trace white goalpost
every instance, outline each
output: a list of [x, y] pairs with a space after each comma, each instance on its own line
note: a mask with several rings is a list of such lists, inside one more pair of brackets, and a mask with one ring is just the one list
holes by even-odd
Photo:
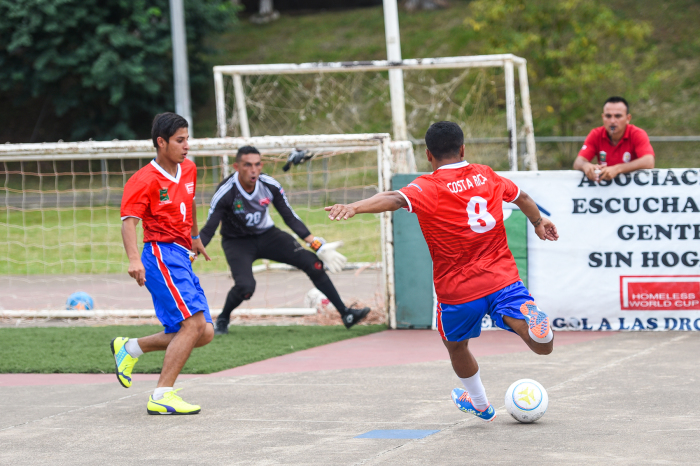
[[[70, 143], [0, 144], [0, 317], [61, 317], [154, 316], [149, 295], [126, 274], [128, 262], [121, 243], [119, 208], [124, 185], [131, 175], [156, 155], [151, 140], [139, 141], [94, 141]], [[349, 261], [346, 271], [331, 276], [345, 302], [359, 301], [386, 315], [389, 324], [394, 319], [392, 226], [389, 214], [354, 219], [349, 222], [330, 222], [323, 208], [332, 202], [350, 202], [390, 189], [391, 173], [397, 171], [412, 172], [412, 145], [407, 142], [392, 142], [388, 133], [211, 138], [190, 140], [190, 153], [198, 164], [197, 204], [200, 228], [204, 224], [209, 202], [220, 180], [220, 174], [229, 170], [228, 156], [244, 145], [253, 145], [261, 151], [265, 165], [264, 171], [282, 182], [292, 207], [314, 233], [330, 241], [343, 240]], [[251, 302], [245, 302], [237, 314], [305, 315], [318, 310], [301, 305], [304, 293], [313, 286], [303, 272], [291, 271], [283, 264], [262, 264], [254, 266], [258, 286]], [[232, 283], [217, 235], [207, 248], [216, 257], [212, 262], [196, 261], [194, 267], [215, 314], [220, 308]], [[91, 311], [68, 311], [62, 303], [74, 291], [86, 291], [96, 300], [96, 308]], [[288, 155], [296, 150], [304, 150], [311, 160], [283, 171]], [[276, 226], [286, 228], [277, 217]]]
[[[411, 140], [419, 140], [430, 123], [439, 119], [449, 119], [462, 125], [468, 141], [473, 138], [506, 135], [508, 139], [507, 160], [509, 170], [518, 170], [518, 135], [527, 140], [521, 164], [529, 170], [537, 170], [537, 162], [527, 72], [526, 60], [511, 54], [493, 55], [413, 59], [292, 64], [232, 65], [214, 67], [218, 136], [224, 137], [228, 135], [297, 134], [324, 132], [353, 132], [352, 128], [371, 127], [385, 131], [391, 130], [391, 117], [395, 128], [406, 128]], [[385, 71], [404, 70], [405, 112], [389, 100], [389, 79]], [[519, 92], [516, 96], [514, 67], [518, 68]], [[517, 99], [520, 103], [522, 123], [518, 131]], [[502, 119], [500, 108], [505, 108], [505, 125]]]

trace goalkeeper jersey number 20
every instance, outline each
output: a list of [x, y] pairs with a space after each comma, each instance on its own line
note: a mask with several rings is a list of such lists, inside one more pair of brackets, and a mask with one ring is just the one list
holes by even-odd
[[520, 280], [515, 261], [508, 247], [503, 218], [502, 201], [514, 202], [520, 194], [519, 188], [511, 181], [498, 175], [488, 166], [463, 162], [442, 166], [431, 174], [421, 176], [399, 191], [405, 198], [408, 204], [407, 210], [416, 214], [432, 258], [434, 283], [438, 301], [444, 304], [462, 304], [488, 295]]

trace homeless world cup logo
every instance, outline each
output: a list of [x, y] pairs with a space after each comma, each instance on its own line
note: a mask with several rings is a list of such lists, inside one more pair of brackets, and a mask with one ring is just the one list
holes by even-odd
[[688, 276], [674, 275], [662, 276], [620, 276], [620, 298], [622, 310], [672, 311], [693, 310], [700, 310], [700, 276]]

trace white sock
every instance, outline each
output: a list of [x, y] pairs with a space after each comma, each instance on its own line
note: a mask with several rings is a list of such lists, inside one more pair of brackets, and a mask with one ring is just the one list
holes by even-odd
[[531, 329], [528, 329], [529, 336], [536, 342], [541, 343], [549, 343], [553, 338], [553, 332], [551, 327], [549, 327], [549, 331], [547, 335], [544, 337], [540, 338], [536, 336], [535, 335], [532, 331]]
[[134, 358], [137, 358], [144, 354], [140, 347], [138, 343], [138, 339], [129, 339], [125, 345], [125, 349], [130, 356]]
[[172, 391], [173, 391], [173, 387], [157, 387], [154, 391], [152, 398], [155, 401], [159, 400], [163, 398], [165, 393]]
[[481, 411], [485, 410], [489, 405], [485, 390], [480, 378], [480, 370], [478, 370], [476, 374], [468, 378], [460, 378], [472, 401], [473, 406], [478, 410]]

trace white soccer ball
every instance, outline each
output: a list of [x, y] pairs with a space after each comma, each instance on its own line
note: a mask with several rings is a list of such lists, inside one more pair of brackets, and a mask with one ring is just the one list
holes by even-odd
[[505, 396], [505, 405], [508, 412], [513, 418], [522, 423], [531, 423], [536, 421], [544, 415], [548, 406], [548, 395], [543, 386], [534, 380], [530, 379], [522, 379], [513, 383], [508, 389]]
[[322, 292], [315, 288], [311, 288], [306, 294], [304, 298], [303, 303], [304, 307], [311, 308], [316, 308], [319, 312], [329, 307], [333, 307], [328, 299]]

